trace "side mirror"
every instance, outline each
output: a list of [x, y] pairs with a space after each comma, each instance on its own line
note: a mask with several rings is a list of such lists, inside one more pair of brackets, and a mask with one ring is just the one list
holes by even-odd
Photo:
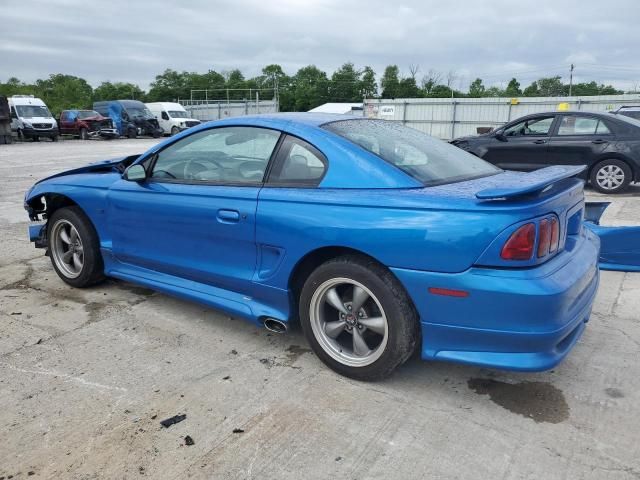
[[123, 179], [130, 181], [139, 182], [145, 180], [147, 176], [146, 172], [143, 166], [139, 164], [136, 164], [129, 167], [124, 173]]
[[496, 139], [502, 142], [507, 142], [507, 138], [502, 131], [499, 131], [494, 133], [494, 135]]

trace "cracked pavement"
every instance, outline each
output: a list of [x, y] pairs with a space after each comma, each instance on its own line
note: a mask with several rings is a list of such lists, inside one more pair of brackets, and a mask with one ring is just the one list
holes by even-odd
[[[571, 355], [553, 371], [536, 374], [509, 373], [444, 363], [425, 363], [414, 357], [388, 381], [364, 384], [335, 375], [310, 353], [299, 330], [279, 336], [214, 310], [115, 280], [84, 290], [71, 288], [58, 279], [43, 251], [34, 249], [27, 239], [27, 218], [21, 204], [25, 190], [38, 178], [92, 161], [145, 151], [156, 140], [40, 142], [0, 146], [0, 425], [0, 477], [27, 478], [151, 478], [296, 479], [480, 478], [503, 479], [640, 479], [640, 273], [603, 272], [591, 322]], [[627, 194], [614, 197], [602, 224], [638, 224], [640, 220], [640, 185]], [[159, 420], [186, 413], [186, 421], [162, 429]], [[188, 434], [196, 444], [184, 445]], [[607, 198], [589, 191], [590, 198]]]

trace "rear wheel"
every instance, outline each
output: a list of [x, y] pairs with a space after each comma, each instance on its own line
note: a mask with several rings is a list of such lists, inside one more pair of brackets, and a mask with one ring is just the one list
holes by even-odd
[[47, 239], [50, 258], [53, 266], [60, 278], [66, 283], [75, 287], [86, 287], [99, 282], [104, 279], [104, 267], [102, 257], [100, 252], [98, 236], [92, 224], [79, 207], [66, 207], [55, 211], [48, 223]]
[[419, 338], [418, 318], [412, 303], [396, 278], [385, 268], [373, 260], [363, 257], [350, 255], [331, 260], [317, 268], [306, 281], [300, 297], [300, 317], [303, 330], [310, 345], [321, 360], [335, 371], [346, 376], [362, 380], [378, 380], [389, 375], [410, 357]]
[[631, 169], [624, 161], [616, 159], [609, 159], [599, 162], [592, 170], [590, 176], [590, 182], [593, 187], [600, 192], [605, 193], [618, 193], [625, 190], [631, 181], [632, 175]]
[[137, 133], [136, 129], [132, 128], [131, 127], [128, 131], [128, 135], [127, 133], [128, 138], [133, 139], [134, 139], [137, 137]]
[[82, 140], [87, 140], [88, 138], [88, 132], [86, 128], [81, 128], [79, 134], [79, 138]]

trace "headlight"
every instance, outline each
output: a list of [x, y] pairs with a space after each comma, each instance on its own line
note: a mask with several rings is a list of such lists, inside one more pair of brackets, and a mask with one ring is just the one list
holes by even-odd
[[32, 124], [30, 122], [26, 121], [23, 120], [22, 122], [23, 126], [28, 128], [32, 128]]

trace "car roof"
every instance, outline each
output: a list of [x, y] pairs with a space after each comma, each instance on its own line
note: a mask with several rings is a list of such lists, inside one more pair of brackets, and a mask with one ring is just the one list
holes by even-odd
[[292, 122], [314, 127], [318, 127], [324, 124], [336, 121], [343, 120], [365, 119], [365, 117], [339, 114], [300, 112], [285, 112], [281, 113], [272, 113], [266, 114], [250, 115], [239, 117], [232, 117], [219, 121], [215, 123], [225, 122], [223, 123], [251, 123], [255, 121], [268, 121], [277, 124], [283, 124]]

